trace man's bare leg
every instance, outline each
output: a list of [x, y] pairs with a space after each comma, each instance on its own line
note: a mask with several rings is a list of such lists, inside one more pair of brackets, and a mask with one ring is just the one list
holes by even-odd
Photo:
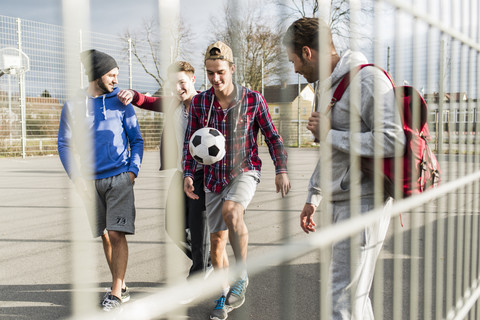
[[126, 238], [125, 233], [116, 231], [108, 231], [108, 235], [111, 245], [111, 261], [112, 285], [112, 290], [111, 294], [121, 299], [121, 294], [128, 262], [128, 246]]

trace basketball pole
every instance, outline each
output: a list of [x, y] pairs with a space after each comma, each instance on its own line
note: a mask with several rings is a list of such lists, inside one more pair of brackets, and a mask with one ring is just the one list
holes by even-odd
[[[22, 144], [22, 158], [25, 159], [26, 157], [26, 142], [27, 144], [26, 135], [26, 108], [25, 85], [25, 73], [21, 68], [18, 77], [19, 93], [20, 97], [21, 117]], [[21, 62], [22, 56], [22, 52], [21, 21], [18, 17], [17, 22], [17, 39], [19, 54], [19, 59]]]

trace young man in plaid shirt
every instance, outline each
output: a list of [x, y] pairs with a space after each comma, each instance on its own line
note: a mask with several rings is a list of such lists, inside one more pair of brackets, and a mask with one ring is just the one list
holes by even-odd
[[184, 189], [187, 196], [193, 199], [197, 197], [194, 192], [193, 179], [196, 163], [188, 150], [188, 143], [192, 134], [197, 130], [204, 127], [215, 127], [226, 137], [226, 155], [222, 160], [212, 165], [204, 167], [205, 175], [206, 201], [207, 216], [210, 232], [212, 264], [216, 270], [226, 270], [229, 264], [226, 250], [227, 238], [229, 238], [237, 263], [244, 266], [244, 271], [231, 288], [226, 285], [209, 319], [226, 319], [229, 311], [239, 307], [244, 303], [248, 279], [246, 267], [248, 232], [244, 219], [245, 210], [252, 199], [260, 179], [261, 161], [258, 155], [257, 137], [259, 129], [265, 137], [276, 171], [275, 183], [277, 192], [285, 196], [291, 188], [287, 172], [287, 155], [282, 139], [273, 124], [264, 98], [257, 92], [252, 91], [233, 82], [233, 74], [235, 70], [232, 50], [225, 44], [219, 41], [208, 47], [205, 56], [205, 64], [208, 77], [212, 87], [194, 97], [192, 101], [184, 147]]

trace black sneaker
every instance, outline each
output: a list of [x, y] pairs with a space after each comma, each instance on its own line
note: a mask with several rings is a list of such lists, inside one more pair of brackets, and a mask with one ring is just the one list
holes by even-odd
[[113, 295], [109, 294], [102, 302], [103, 311], [109, 312], [120, 307], [122, 303], [121, 299]]
[[245, 279], [241, 279], [235, 282], [231, 288], [230, 289], [227, 295], [225, 305], [226, 303], [227, 307], [228, 312], [241, 306], [245, 301], [245, 295], [247, 287], [249, 282], [248, 277]]
[[215, 301], [216, 305], [214, 309], [211, 313], [210, 315], [210, 319], [215, 320], [223, 320], [227, 319], [228, 315], [227, 309], [225, 305], [225, 296], [222, 295], [219, 299]]

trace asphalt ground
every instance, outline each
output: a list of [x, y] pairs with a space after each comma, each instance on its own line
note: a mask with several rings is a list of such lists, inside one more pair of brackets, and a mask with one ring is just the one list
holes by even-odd
[[[74, 245], [72, 227], [72, 215], [83, 215], [81, 208], [72, 207], [72, 187], [57, 156], [22, 158], [0, 158], [0, 187], [1, 191], [0, 214], [0, 319], [61, 319], [71, 315], [73, 285], [72, 274], [74, 258], [72, 252]], [[135, 186], [137, 216], [136, 223], [136, 235], [128, 236], [129, 248], [129, 259], [127, 279], [133, 301], [145, 293], [153, 293], [167, 284], [165, 262], [173, 252], [181, 262], [178, 268], [186, 277], [189, 266], [188, 261], [179, 250], [170, 250], [171, 242], [164, 230], [164, 198], [168, 183], [168, 173], [158, 171], [159, 157], [158, 152], [146, 152], [141, 171]], [[286, 237], [300, 238], [305, 236], [299, 227], [298, 216], [303, 205], [307, 183], [314, 166], [317, 154], [314, 149], [289, 149], [289, 172], [292, 188], [287, 197], [283, 198], [275, 192], [273, 164], [266, 148], [262, 146], [260, 152], [263, 161], [262, 178], [254, 198], [247, 211], [246, 220], [250, 233], [249, 256], [253, 257], [281, 245]], [[318, 254], [313, 253], [290, 262], [284, 267], [272, 266], [260, 274], [251, 276], [246, 303], [243, 307], [231, 313], [229, 319], [257, 318], [255, 314], [264, 312], [264, 306], [268, 306], [269, 313], [262, 318], [280, 319], [280, 305], [281, 273], [288, 269], [295, 279], [295, 286], [289, 289], [289, 294], [298, 297], [318, 292]], [[96, 264], [95, 273], [91, 283], [85, 284], [86, 290], [98, 292], [99, 299], [109, 285], [110, 275], [104, 259], [100, 239], [92, 240], [93, 255]], [[217, 297], [210, 297], [188, 307], [187, 314], [189, 319], [207, 319]], [[317, 306], [302, 298], [296, 306], [309, 318], [318, 313]], [[74, 227], [87, 232], [89, 228], [84, 225]]]
[[[98, 302], [110, 284], [110, 274], [104, 258], [100, 240], [88, 238], [88, 226], [82, 208], [72, 203], [76, 196], [57, 156], [22, 158], [0, 158], [0, 319], [35, 319], [44, 320], [69, 318], [73, 311], [73, 291], [78, 290], [72, 277], [77, 258], [72, 254], [79, 242], [72, 240], [84, 233], [93, 263], [92, 277], [82, 283], [81, 291], [99, 298]], [[167, 276], [167, 261], [178, 261], [175, 270], [183, 282], [188, 272], [189, 261], [172, 243], [164, 231], [164, 200], [168, 184], [168, 173], [159, 171], [159, 152], [146, 152], [141, 171], [135, 186], [137, 216], [136, 223], [136, 235], [128, 236], [129, 250], [129, 263], [126, 277], [133, 301], [166, 287], [172, 281]], [[308, 181], [318, 156], [317, 149], [289, 149], [289, 176], [293, 187], [285, 199], [275, 192], [273, 164], [266, 148], [261, 146], [260, 155], [263, 161], [262, 178], [254, 198], [246, 212], [246, 221], [249, 231], [249, 258], [254, 258], [280, 247], [287, 238], [296, 240], [308, 238], [299, 227], [299, 215], [304, 203]], [[320, 279], [319, 273], [320, 253], [316, 250], [306, 255], [296, 258], [281, 266], [269, 265], [259, 274], [251, 275], [245, 305], [230, 313], [229, 319], [319, 319]], [[391, 238], [392, 226], [380, 257], [384, 266], [384, 319], [390, 319], [392, 310], [393, 262], [397, 260], [404, 265], [402, 276], [406, 284], [401, 290], [408, 296], [408, 284], [410, 261], [408, 254], [394, 255]], [[207, 319], [217, 296], [211, 296], [187, 305], [176, 314], [171, 314], [171, 319]], [[409, 250], [410, 234], [408, 216], [404, 216], [404, 252]], [[405, 315], [407, 320], [409, 300], [403, 299]], [[421, 231], [419, 238], [421, 244], [423, 237]]]

